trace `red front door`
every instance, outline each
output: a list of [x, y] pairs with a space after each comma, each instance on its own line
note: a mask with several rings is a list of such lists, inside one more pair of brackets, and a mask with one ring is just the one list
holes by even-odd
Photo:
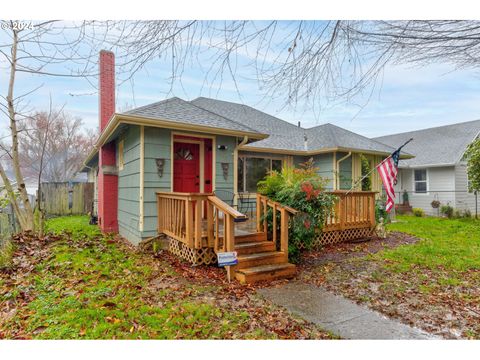
[[200, 192], [200, 176], [199, 145], [200, 144], [190, 143], [174, 142], [174, 177], [173, 192]]

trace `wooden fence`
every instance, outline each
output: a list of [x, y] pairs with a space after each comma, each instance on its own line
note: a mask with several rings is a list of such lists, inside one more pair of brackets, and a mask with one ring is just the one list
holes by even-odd
[[56, 183], [42, 183], [41, 188], [41, 197], [44, 209], [47, 215], [55, 215], [59, 216], [66, 215], [79, 215], [86, 214], [92, 211], [92, 209], [94, 198], [94, 183], [70, 183], [66, 182]]
[[0, 248], [2, 245], [4, 240], [8, 238], [12, 235], [16, 233], [20, 230], [11, 206], [7, 206], [6, 208], [0, 209]]

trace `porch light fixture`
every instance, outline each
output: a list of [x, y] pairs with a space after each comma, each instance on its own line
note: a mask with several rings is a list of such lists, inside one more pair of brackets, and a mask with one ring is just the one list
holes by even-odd
[[158, 158], [156, 159], [155, 159], [157, 167], [157, 172], [159, 176], [159, 177], [163, 177], [163, 173], [164, 169], [165, 159], [163, 158]]
[[223, 176], [226, 181], [228, 179], [229, 167], [229, 163], [221, 163], [222, 170], [223, 172]]

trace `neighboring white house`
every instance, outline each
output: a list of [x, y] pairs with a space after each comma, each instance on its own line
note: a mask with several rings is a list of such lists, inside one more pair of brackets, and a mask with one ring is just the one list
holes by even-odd
[[399, 164], [400, 169], [395, 189], [397, 203], [402, 203], [402, 193], [407, 190], [410, 206], [417, 208], [422, 208], [428, 215], [437, 215], [437, 209], [432, 208], [431, 203], [436, 200], [460, 210], [469, 209], [474, 215], [475, 211], [476, 196], [468, 191], [468, 182], [464, 154], [467, 147], [480, 133], [480, 120], [461, 123], [380, 137], [373, 139], [393, 147], [398, 147], [411, 138], [415, 139], [404, 147], [404, 151], [414, 155], [414, 159], [401, 160]]

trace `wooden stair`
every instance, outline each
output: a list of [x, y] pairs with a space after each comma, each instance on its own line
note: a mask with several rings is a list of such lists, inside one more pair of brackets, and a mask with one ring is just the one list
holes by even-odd
[[253, 283], [259, 281], [273, 280], [283, 278], [290, 278], [295, 275], [296, 269], [295, 265], [289, 263], [286, 254], [281, 251], [277, 251], [273, 242], [267, 240], [264, 233], [235, 236], [235, 249], [238, 255], [238, 264], [232, 267], [236, 279], [243, 283]]

